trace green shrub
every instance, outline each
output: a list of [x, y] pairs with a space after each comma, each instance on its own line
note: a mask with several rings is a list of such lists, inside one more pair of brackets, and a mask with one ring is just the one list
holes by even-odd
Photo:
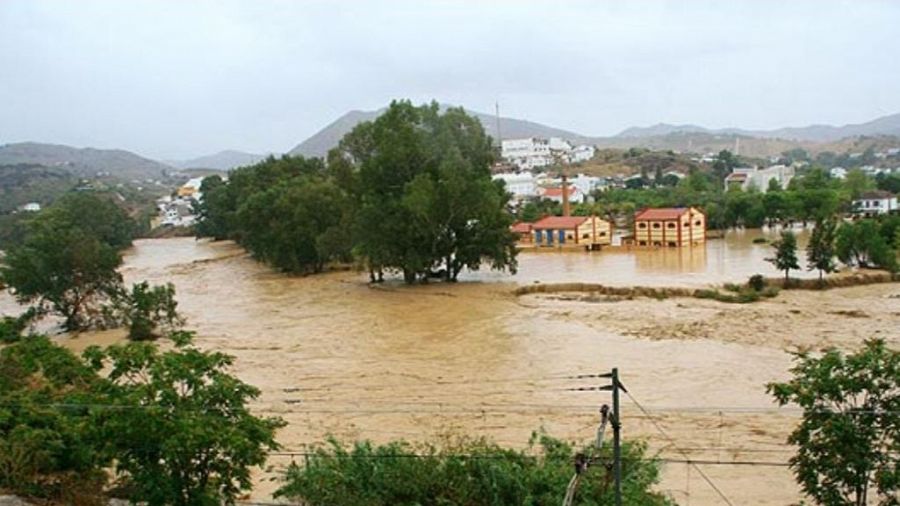
[[765, 244], [769, 242], [767, 238], [763, 237], [757, 237], [752, 240], [753, 245], [754, 244]]
[[752, 289], [758, 292], [762, 292], [766, 286], [766, 281], [764, 277], [760, 274], [755, 274], [750, 277], [748, 281], [748, 286]]
[[[367, 441], [355, 443], [349, 450], [335, 440], [330, 440], [327, 447], [316, 450], [305, 465], [292, 464], [286, 472], [284, 485], [276, 493], [276, 497], [284, 497], [303, 504], [318, 505], [400, 504], [441, 505], [458, 504], [481, 506], [558, 504], [573, 473], [575, 448], [554, 438], [542, 436], [535, 451], [523, 451], [503, 448], [485, 439], [463, 440], [442, 448], [399, 441], [377, 446]], [[659, 463], [646, 456], [646, 447], [640, 443], [624, 443], [623, 448], [623, 494], [630, 504], [658, 506], [675, 504], [671, 499], [652, 489], [659, 479]], [[605, 465], [596, 463], [587, 470], [580, 483], [576, 501], [582, 505], [604, 505], [613, 503], [613, 487], [609, 486], [611, 476]], [[601, 462], [610, 462], [610, 449], [607, 445], [600, 454]]]
[[726, 283], [722, 286], [726, 291], [735, 292], [735, 293], [740, 292], [745, 288], [742, 285], [734, 283]]
[[177, 311], [177, 302], [175, 298], [175, 288], [171, 283], [164, 285], [151, 286], [146, 281], [133, 285], [130, 293], [118, 293], [112, 305], [106, 308], [107, 318], [112, 327], [121, 322], [128, 326], [128, 338], [137, 341], [148, 340], [170, 334], [183, 326], [184, 321]]

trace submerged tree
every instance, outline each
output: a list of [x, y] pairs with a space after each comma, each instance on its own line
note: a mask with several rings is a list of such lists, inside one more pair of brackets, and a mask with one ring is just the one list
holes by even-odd
[[820, 284], [823, 280], [824, 274], [834, 272], [836, 266], [834, 261], [835, 255], [835, 235], [836, 225], [835, 220], [818, 220], [807, 244], [807, 260], [808, 270], [818, 269]]
[[0, 264], [0, 280], [7, 285], [20, 303], [35, 305], [40, 314], [51, 310], [64, 318], [63, 328], [71, 331], [83, 329], [100, 320], [102, 306], [121, 285], [121, 279], [116, 269], [121, 264], [120, 251], [131, 244], [134, 222], [119, 208], [109, 201], [84, 193], [78, 193], [65, 197], [52, 207], [40, 213], [27, 224], [27, 230], [22, 242], [10, 248]]
[[789, 283], [789, 271], [799, 269], [799, 261], [797, 257], [797, 246], [796, 237], [794, 233], [790, 231], [782, 231], [779, 241], [772, 242], [775, 250], [774, 257], [765, 259], [774, 265], [780, 271], [785, 272], [785, 288], [787, 288]]
[[900, 362], [900, 352], [889, 349], [883, 340], [869, 340], [857, 353], [846, 355], [835, 349], [826, 350], [819, 357], [806, 352], [796, 354], [792, 380], [784, 383], [771, 383], [766, 388], [782, 406], [793, 402], [803, 409], [802, 420], [787, 441], [797, 446], [797, 453], [790, 461], [797, 480], [804, 492], [818, 504], [825, 506], [864, 506], [870, 503], [870, 494], [882, 506], [897, 506], [900, 489]]

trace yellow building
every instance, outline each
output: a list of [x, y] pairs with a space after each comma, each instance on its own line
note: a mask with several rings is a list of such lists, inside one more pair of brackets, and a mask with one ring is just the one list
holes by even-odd
[[532, 225], [534, 244], [539, 247], [574, 247], [597, 248], [611, 243], [612, 228], [609, 222], [594, 216], [548, 216], [536, 222]]
[[661, 247], [680, 247], [706, 243], [706, 216], [696, 208], [689, 208], [666, 208], [646, 209], [636, 213], [634, 221], [634, 244], [638, 246]]

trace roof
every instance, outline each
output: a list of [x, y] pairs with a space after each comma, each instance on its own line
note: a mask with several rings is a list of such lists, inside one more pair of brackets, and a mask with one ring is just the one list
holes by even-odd
[[517, 222], [510, 225], [510, 230], [515, 233], [524, 234], [530, 233], [533, 227], [533, 223], [527, 222]]
[[545, 229], [572, 229], [577, 227], [589, 219], [585, 216], [548, 216], [536, 222], [531, 227], [536, 230]]
[[677, 220], [687, 212], [688, 212], [689, 208], [649, 208], [638, 212], [635, 216], [635, 220]]
[[890, 192], [881, 190], [874, 190], [861, 193], [861, 194], [858, 200], [876, 200], [889, 199], [894, 198], [894, 194]]
[[728, 181], [735, 181], [746, 180], [748, 176], [746, 173], [732, 173], [728, 175], [724, 178]]

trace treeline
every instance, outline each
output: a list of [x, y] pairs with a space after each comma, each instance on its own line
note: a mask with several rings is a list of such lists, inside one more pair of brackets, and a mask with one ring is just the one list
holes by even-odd
[[441, 112], [437, 104], [415, 107], [406, 101], [394, 102], [378, 119], [358, 125], [329, 154], [326, 160], [285, 157], [268, 159], [256, 165], [234, 170], [226, 181], [214, 176], [204, 180], [202, 188], [204, 199], [197, 228], [198, 236], [236, 240], [257, 258], [289, 273], [319, 273], [331, 262], [358, 262], [368, 270], [373, 281], [381, 281], [385, 272], [400, 272], [407, 283], [437, 277], [454, 282], [464, 268], [477, 270], [484, 262], [499, 270], [516, 268], [515, 237], [508, 231], [513, 219], [507, 208], [510, 199], [500, 184], [491, 181], [489, 167], [493, 160], [491, 142], [478, 120], [458, 108]]
[[[572, 213], [578, 215], [597, 215], [618, 223], [629, 223], [635, 211], [647, 207], [698, 207], [706, 213], [708, 226], [713, 229], [725, 229], [737, 227], [755, 228], [777, 225], [806, 224], [833, 217], [837, 214], [853, 211], [852, 201], [864, 191], [877, 188], [890, 188], [896, 175], [871, 178], [856, 169], [850, 172], [845, 180], [831, 178], [822, 168], [813, 168], [792, 179], [787, 188], [782, 188], [774, 182], [763, 192], [752, 189], [745, 191], [735, 188], [724, 190], [722, 181], [713, 173], [695, 171], [675, 184], [660, 184], [648, 187], [600, 190], [593, 192], [594, 202], [573, 205]], [[527, 203], [518, 213], [522, 221], [532, 221], [548, 214], [561, 214], [561, 206], [551, 201]]]

